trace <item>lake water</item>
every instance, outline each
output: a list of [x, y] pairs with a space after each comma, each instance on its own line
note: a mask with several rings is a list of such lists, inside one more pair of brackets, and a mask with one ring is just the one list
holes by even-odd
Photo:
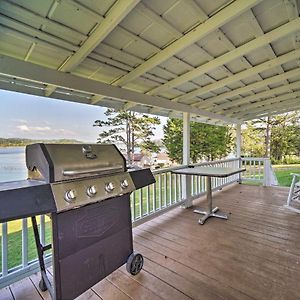
[[25, 147], [0, 147], [0, 182], [5, 182], [9, 181], [22, 180], [27, 178], [27, 170], [25, 160]]

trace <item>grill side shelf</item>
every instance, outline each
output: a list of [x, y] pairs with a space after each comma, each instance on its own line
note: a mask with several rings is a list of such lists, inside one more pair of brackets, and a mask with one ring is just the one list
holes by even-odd
[[145, 169], [135, 170], [129, 171], [129, 173], [132, 179], [136, 189], [139, 189], [148, 185], [152, 184], [156, 182], [154, 177], [150, 169], [149, 168]]
[[43, 182], [39, 182], [35, 181], [26, 180], [24, 181], [19, 181], [3, 183], [0, 183], [0, 223], [18, 219], [32, 216], [54, 212], [56, 211], [56, 209], [50, 185]]

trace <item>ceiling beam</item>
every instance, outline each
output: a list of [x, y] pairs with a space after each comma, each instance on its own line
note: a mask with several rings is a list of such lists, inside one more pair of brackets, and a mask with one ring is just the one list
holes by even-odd
[[115, 82], [119, 85], [125, 85], [136, 78], [153, 68], [197, 41], [209, 34], [234, 18], [238, 16], [247, 10], [259, 3], [262, 0], [238, 0], [229, 5], [213, 16], [190, 31], [180, 38], [175, 41], [165, 48], [157, 53], [136, 68], [132, 71]]
[[[295, 98], [300, 97], [300, 91], [296, 91], [298, 92], [289, 92], [286, 94], [280, 96], [269, 98], [265, 100], [260, 100], [256, 102], [252, 103], [247, 103], [240, 106], [235, 107], [232, 109], [227, 110], [223, 113], [229, 116], [232, 116], [239, 117], [245, 114], [245, 111], [251, 110], [251, 111], [256, 108], [259, 107], [270, 104], [276, 104], [276, 103]], [[300, 89], [300, 85], [299, 83], [299, 87]]]
[[[229, 98], [245, 93], [261, 88], [265, 87], [270, 84], [278, 83], [284, 80], [299, 76], [300, 67], [275, 76], [270, 77], [258, 82], [255, 82], [244, 87], [235, 89], [229, 92], [223, 93], [217, 96], [208, 98], [204, 101], [199, 104], [196, 103], [192, 106], [204, 108], [211, 107], [212, 105]], [[243, 98], [233, 101], [229, 101], [216, 106], [217, 111], [231, 107], [233, 103], [239, 104], [244, 102], [244, 99], [248, 97]], [[260, 93], [254, 95], [248, 96], [253, 97], [254, 100]], [[267, 91], [272, 94], [273, 89]], [[288, 86], [290, 85], [285, 85]]]
[[292, 108], [294, 109], [289, 108], [283, 109], [278, 109], [271, 111], [269, 111], [259, 114], [252, 115], [250, 114], [246, 117], [241, 120], [245, 121], [252, 120], [252, 119], [256, 119], [268, 116], [282, 114], [282, 113], [286, 113], [295, 111], [299, 111], [300, 109], [300, 105], [297, 105]]
[[300, 49], [298, 49], [282, 55], [250, 68], [220, 80], [214, 83], [206, 85], [202, 88], [196, 90], [179, 97], [175, 98], [176, 101], [180, 101], [182, 99], [187, 95], [188, 98], [198, 96], [214, 90], [244, 79], [248, 77], [252, 76], [264, 71], [293, 60], [300, 58]]
[[256, 109], [252, 110], [250, 109], [242, 115], [239, 116], [239, 118], [244, 118], [245, 116], [259, 114], [265, 112], [269, 112], [277, 110], [282, 108], [287, 109], [288, 106], [291, 111], [295, 110], [292, 108], [296, 105], [299, 105], [300, 101], [300, 98], [295, 98], [297, 99], [290, 99], [282, 102], [276, 103], [272, 103]]
[[25, 80], [58, 86], [71, 90], [77, 91], [91, 95], [100, 95], [110, 98], [133, 102], [145, 105], [160, 107], [169, 110], [173, 110], [181, 112], [188, 112], [216, 119], [222, 120], [228, 123], [237, 123], [238, 120], [233, 119], [204, 110], [195, 108], [185, 104], [175, 103], [167, 99], [160, 97], [156, 97], [114, 86], [97, 81], [50, 69], [41, 66], [2, 55], [0, 58], [0, 74]]
[[[66, 72], [70, 72], [80, 64], [112, 31], [127, 15], [139, 2], [141, 0], [118, 0], [110, 9], [105, 17], [106, 18], [102, 18], [96, 27], [91, 33], [89, 37], [85, 40], [79, 49], [64, 62], [58, 69], [59, 71]], [[48, 88], [46, 96], [48, 96], [55, 90], [55, 86], [50, 87], [52, 88]]]
[[232, 101], [229, 101], [223, 104], [216, 106], [212, 109], [210, 110], [216, 113], [220, 112], [225, 109], [232, 108], [240, 105], [246, 103], [260, 99], [264, 99], [269, 98], [277, 94], [286, 93], [291, 90], [294, 89], [299, 89], [300, 87], [300, 81], [296, 81], [288, 85], [285, 85], [269, 90], [245, 97], [244, 98]]
[[[177, 77], [158, 87], [154, 89], [149, 92], [151, 94], [156, 94], [162, 91], [179, 85], [191, 80], [215, 69], [227, 63], [252, 51], [256, 49], [264, 46], [287, 35], [292, 33], [298, 31], [300, 27], [300, 18], [298, 18], [273, 30], [247, 43], [212, 60], [182, 75]], [[199, 92], [195, 91], [188, 93], [184, 96], [174, 98], [174, 101], [179, 101], [184, 100], [191, 99], [196, 96], [202, 94], [202, 87]]]

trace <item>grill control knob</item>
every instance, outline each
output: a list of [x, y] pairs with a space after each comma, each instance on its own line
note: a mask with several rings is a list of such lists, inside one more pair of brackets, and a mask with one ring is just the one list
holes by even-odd
[[124, 189], [126, 189], [129, 185], [128, 181], [126, 180], [128, 179], [125, 179], [121, 181], [121, 187]]
[[73, 189], [66, 191], [65, 196], [65, 200], [68, 202], [70, 202], [76, 199], [77, 194], [75, 190]]
[[87, 188], [87, 195], [90, 197], [92, 197], [96, 195], [97, 194], [97, 190], [95, 186], [93, 185]]
[[108, 192], [112, 192], [114, 189], [115, 188], [112, 182], [108, 183], [105, 185], [105, 190]]

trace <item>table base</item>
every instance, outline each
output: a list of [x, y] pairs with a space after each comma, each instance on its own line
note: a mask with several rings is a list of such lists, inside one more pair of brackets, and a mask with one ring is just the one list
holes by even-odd
[[228, 219], [228, 216], [224, 213], [220, 212], [216, 213], [219, 209], [220, 208], [216, 207], [210, 211], [200, 210], [196, 209], [195, 211], [194, 209], [194, 213], [202, 214], [204, 215], [203, 217], [199, 219], [198, 223], [202, 225], [204, 224], [206, 220], [210, 217], [214, 217], [224, 219]]

